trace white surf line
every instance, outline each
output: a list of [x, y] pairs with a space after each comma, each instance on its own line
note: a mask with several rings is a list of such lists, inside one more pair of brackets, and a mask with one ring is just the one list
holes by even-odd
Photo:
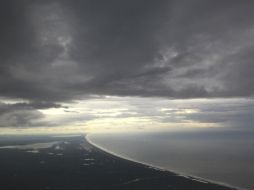
[[84, 137], [87, 141], [89, 143], [95, 147], [103, 151], [119, 158], [127, 160], [133, 162], [138, 163], [153, 169], [161, 171], [166, 171], [172, 173], [177, 176], [186, 178], [190, 180], [201, 182], [203, 183], [219, 185], [229, 188], [233, 190], [249, 190], [251, 189], [246, 189], [241, 187], [233, 186], [229, 184], [223, 182], [207, 179], [198, 176], [192, 175], [192, 176], [181, 173], [174, 170], [170, 170], [157, 166], [147, 163], [132, 159], [133, 158], [128, 158], [124, 156], [113, 152], [93, 142], [89, 139], [89, 134], [86, 134]]
[[208, 184], [208, 182], [206, 181], [201, 180], [193, 178], [190, 178], [191, 180], [199, 182]]

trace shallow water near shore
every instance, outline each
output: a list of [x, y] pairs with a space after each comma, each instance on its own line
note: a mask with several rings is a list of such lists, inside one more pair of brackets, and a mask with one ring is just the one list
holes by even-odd
[[145, 163], [172, 171], [179, 173], [203, 178], [243, 189], [254, 189], [254, 184], [252, 179], [254, 175], [254, 142], [253, 133], [238, 133], [225, 131], [223, 132], [190, 132], [186, 133], [182, 132], [167, 132], [127, 134], [89, 134], [88, 138], [95, 144], [109, 151], [126, 158], [140, 162]]

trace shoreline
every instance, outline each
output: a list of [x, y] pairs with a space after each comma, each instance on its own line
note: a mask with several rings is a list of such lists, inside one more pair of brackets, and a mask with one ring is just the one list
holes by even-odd
[[195, 181], [202, 183], [219, 185], [234, 190], [249, 190], [241, 187], [233, 186], [229, 184], [222, 182], [207, 179], [197, 176], [184, 174], [173, 170], [169, 170], [155, 165], [143, 162], [129, 158], [119, 154], [113, 152], [95, 143], [89, 139], [89, 134], [86, 134], [84, 137], [89, 144], [102, 151], [106, 153], [121, 159], [143, 165], [144, 166], [152, 169], [157, 170], [164, 172], [168, 172], [180, 177], [182, 177], [190, 180]]

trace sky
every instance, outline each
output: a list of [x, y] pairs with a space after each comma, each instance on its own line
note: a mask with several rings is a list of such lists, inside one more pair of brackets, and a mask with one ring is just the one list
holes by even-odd
[[254, 112], [254, 103], [253, 99], [254, 89], [254, 68], [253, 64], [254, 50], [254, 1], [244, 0], [190, 0], [186, 1], [182, 0], [106, 0], [2, 0], [0, 9], [0, 134], [13, 133], [47, 132], [100, 131], [121, 130], [125, 131], [140, 130], [210, 128], [247, 131], [253, 130]]

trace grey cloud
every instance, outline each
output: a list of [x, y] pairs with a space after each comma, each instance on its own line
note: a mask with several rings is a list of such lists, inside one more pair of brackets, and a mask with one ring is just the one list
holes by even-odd
[[[227, 100], [219, 99], [212, 101], [213, 100], [208, 100], [204, 102], [197, 102], [190, 104], [184, 104], [173, 109], [174, 105], [169, 106], [170, 110], [166, 110], [163, 115], [162, 113], [161, 121], [166, 123], [174, 121], [172, 122], [192, 121], [200, 123], [206, 123], [217, 124], [221, 125], [223, 129], [236, 129], [244, 131], [249, 130], [253, 130], [254, 114], [254, 103], [252, 99], [235, 99]], [[179, 114], [177, 113], [185, 110], [186, 109], [193, 109], [197, 112], [189, 113], [183, 113]], [[183, 118], [177, 119], [178, 116], [182, 116]]]
[[10, 104], [0, 102], [0, 127], [34, 127], [49, 126], [50, 122], [46, 121], [43, 113], [39, 111], [39, 110], [51, 108], [63, 108], [68, 109], [68, 107], [53, 103], [49, 102], [38, 102], [18, 103], [8, 103]]
[[8, 104], [0, 103], [0, 127], [28, 127], [40, 125], [39, 124], [40, 119], [44, 118], [43, 114], [35, 109], [27, 105], [15, 104]]
[[48, 102], [32, 102], [28, 103], [17, 103], [11, 106], [18, 108], [17, 107], [29, 109], [29, 108], [32, 109], [41, 109], [56, 108], [64, 108], [68, 109], [68, 107], [64, 106], [63, 106], [59, 104]]
[[67, 102], [91, 95], [107, 95], [148, 97], [157, 96], [169, 98], [188, 98], [241, 97], [252, 97], [254, 92], [253, 84], [254, 82], [252, 62], [253, 58], [253, 46], [254, 24], [253, 15], [254, 1], [230, 1], [224, 0], [217, 2], [210, 0], [194, 0], [190, 1], [176, 0], [149, 1], [143, 0], [110, 0], [106, 1], [92, 0], [43, 0], [26, 0], [22, 1], [14, 0], [3, 0], [0, 9], [0, 23], [1, 27], [0, 36], [0, 96], [11, 98], [19, 98], [29, 101], [30, 105], [18, 105], [27, 110], [33, 110], [51, 107], [59, 107], [61, 103]]
[[254, 3], [249, 1], [223, 1], [219, 2], [194, 0], [190, 2], [182, 1], [119, 1], [111, 0], [106, 2], [90, 0], [82, 1], [43, 1], [33, 0], [21, 1], [12, 0], [3, 2], [1, 14], [1, 47], [2, 51], [1, 60], [1, 80], [0, 87], [2, 96], [27, 99], [33, 101], [45, 101], [58, 102], [75, 99], [84, 95], [94, 94], [105, 95], [116, 95], [161, 96], [175, 98], [218, 97], [252, 96], [253, 90], [250, 85], [252, 80], [251, 62], [252, 58], [251, 51], [253, 44], [250, 40], [254, 30], [252, 15]]

